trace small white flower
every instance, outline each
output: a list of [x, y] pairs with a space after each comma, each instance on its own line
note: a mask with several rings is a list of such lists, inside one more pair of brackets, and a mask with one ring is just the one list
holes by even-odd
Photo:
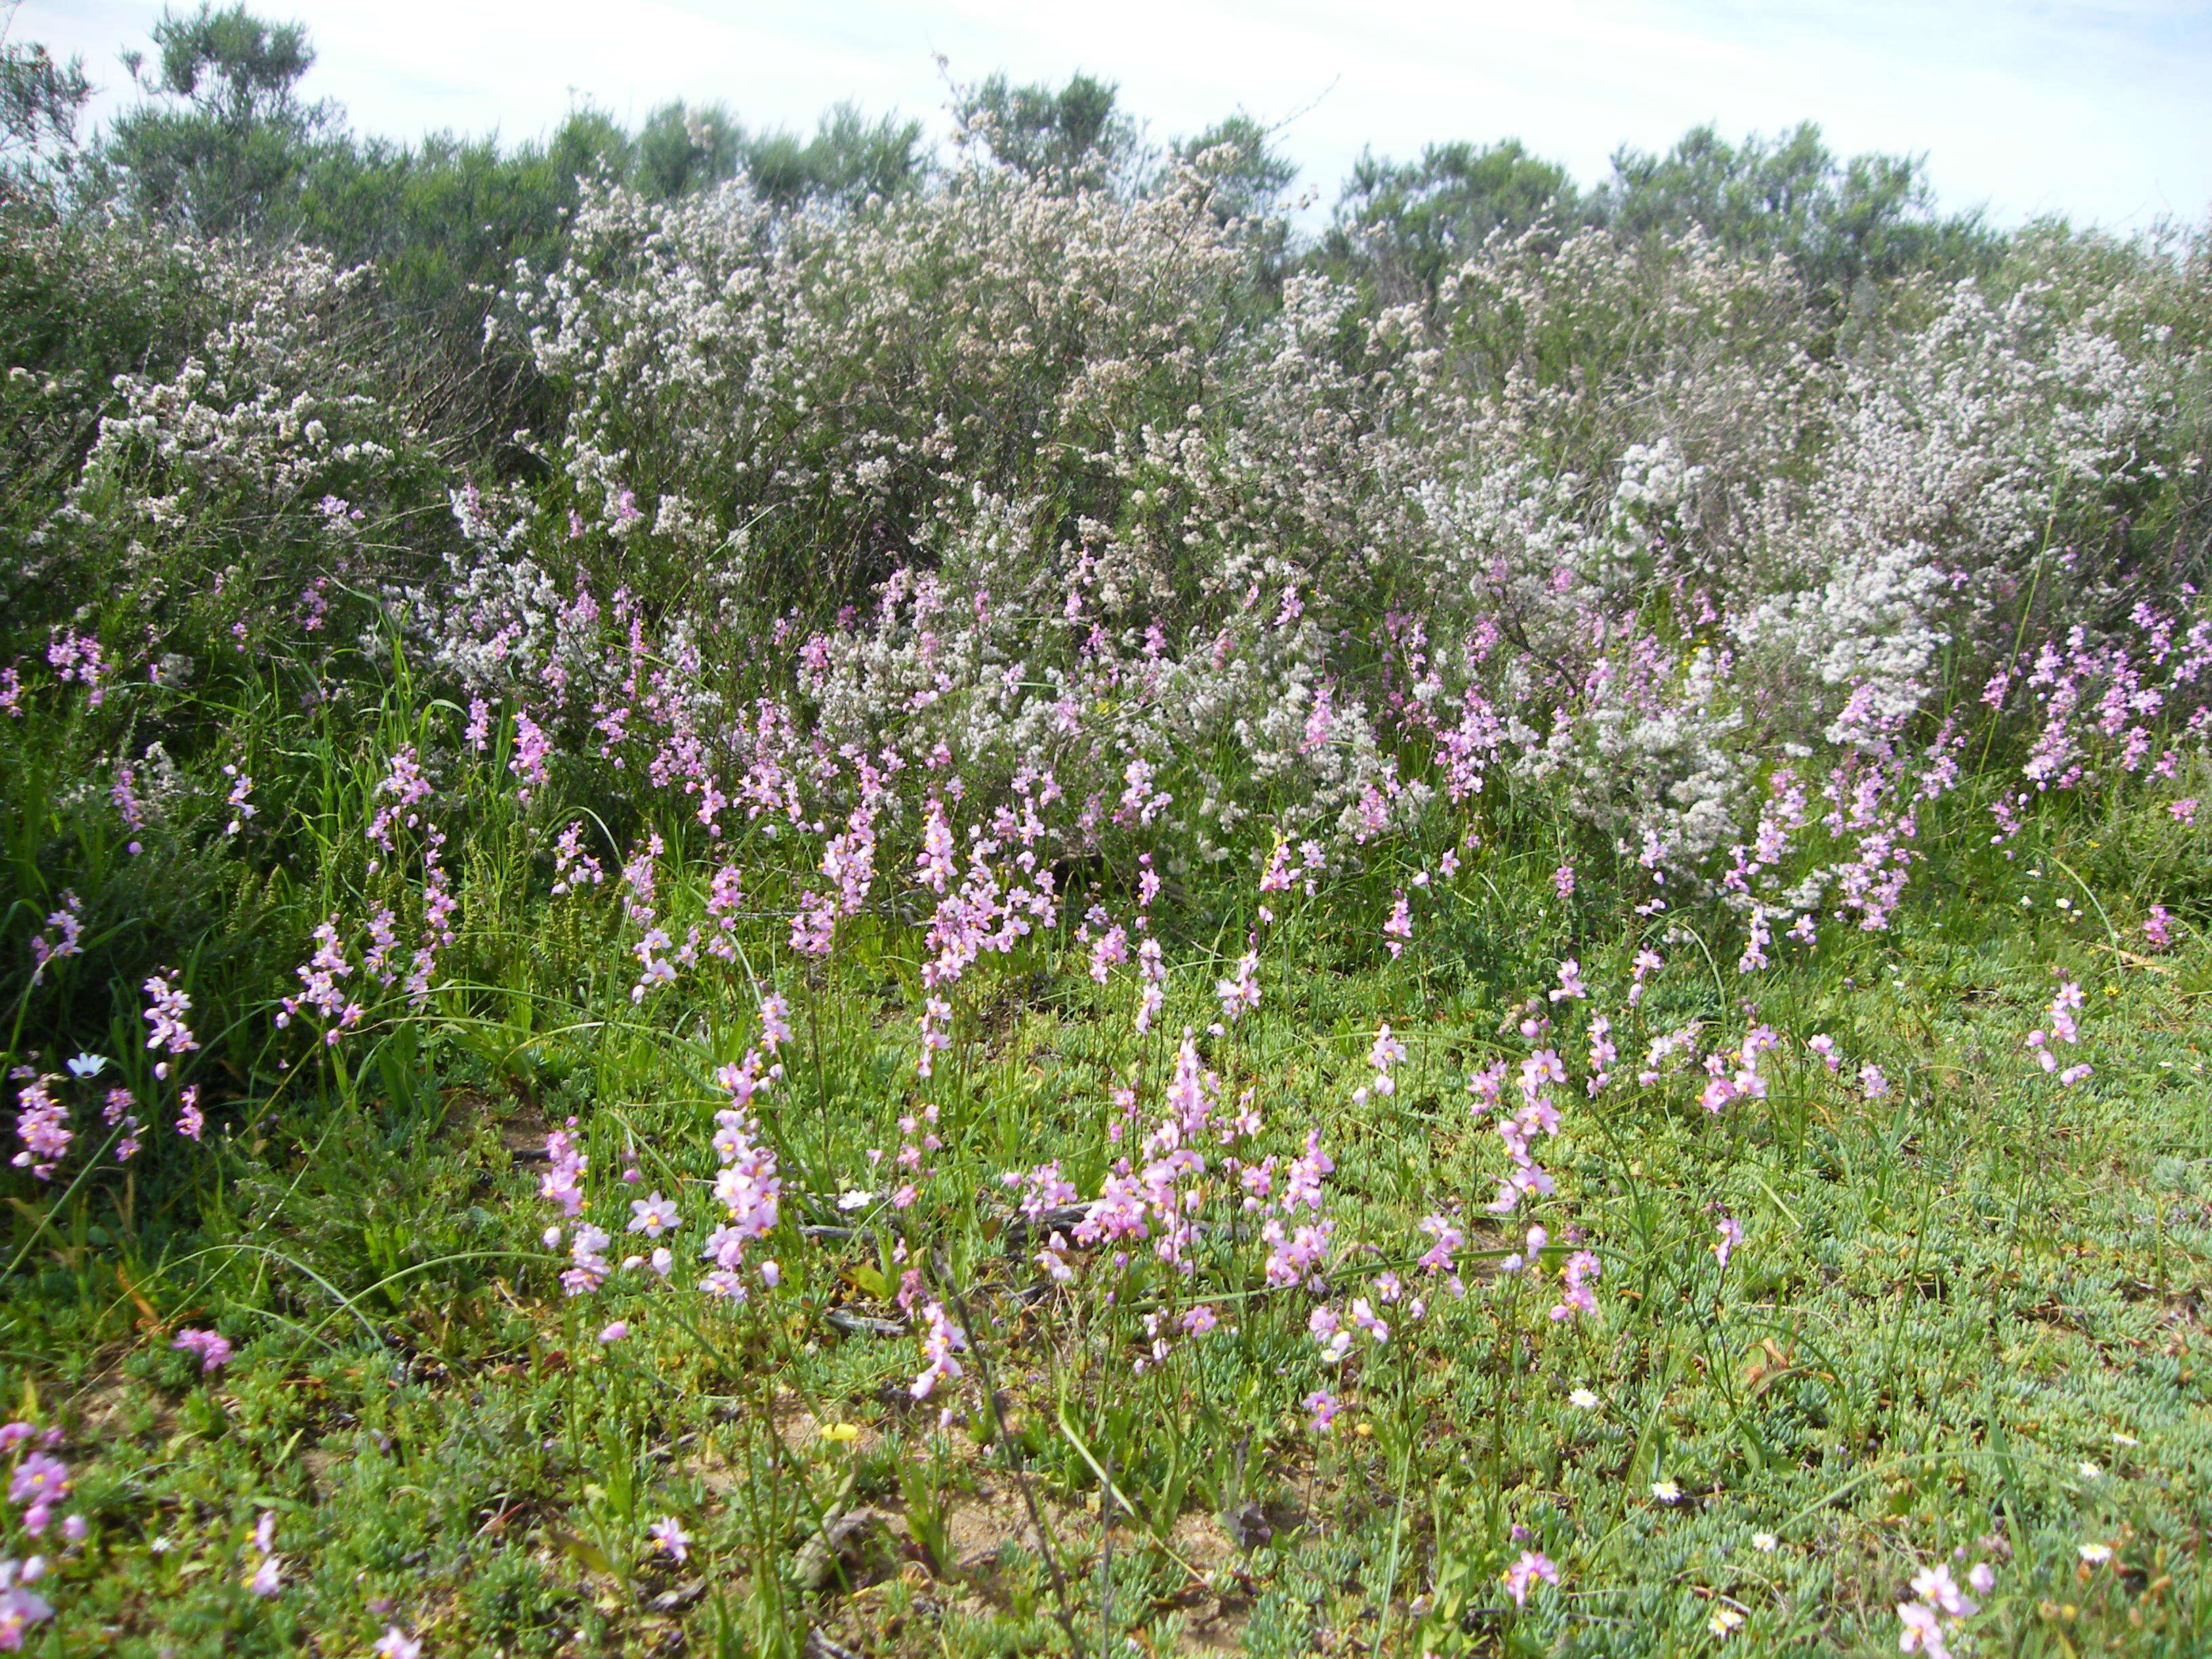
[[2141, 1443], [2137, 1438], [2117, 1431], [2112, 1435], [2113, 1443], [2118, 1445], [2130, 1448], [2139, 1446]]
[[1709, 1629], [1715, 1636], [1724, 1639], [1746, 1623], [1745, 1614], [1735, 1607], [1723, 1604], [1716, 1604], [1708, 1621]]
[[80, 1079], [87, 1079], [98, 1076], [109, 1063], [106, 1056], [84, 1052], [68, 1060], [67, 1066], [70, 1073]]
[[1586, 1387], [1578, 1387], [1571, 1392], [1568, 1397], [1571, 1404], [1583, 1410], [1597, 1409], [1601, 1403], [1599, 1397], [1595, 1392]]
[[2077, 1552], [2080, 1558], [2084, 1563], [2094, 1566], [2106, 1563], [2112, 1558], [2113, 1551], [2110, 1547], [2103, 1544], [2090, 1543], [2080, 1546]]
[[836, 1203], [839, 1211], [848, 1212], [863, 1207], [872, 1201], [873, 1194], [866, 1190], [852, 1189], [841, 1193]]
[[2085, 1460], [2079, 1463], [2078, 1469], [2081, 1475], [2087, 1480], [2095, 1480], [2100, 1478], [2103, 1473], [2100, 1466], [2094, 1462]]
[[1774, 1534], [1765, 1532], [1754, 1533], [1751, 1540], [1753, 1549], [1762, 1553], [1773, 1553], [1778, 1548], [1778, 1540]]
[[1672, 1479], [1663, 1478], [1652, 1483], [1650, 1489], [1653, 1497], [1664, 1504], [1672, 1504], [1679, 1502], [1682, 1495], [1679, 1485]]

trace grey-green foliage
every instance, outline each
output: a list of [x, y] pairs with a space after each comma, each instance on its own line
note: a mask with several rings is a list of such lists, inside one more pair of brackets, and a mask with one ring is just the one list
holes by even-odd
[[1858, 279], [1885, 280], [1917, 270], [1985, 270], [2001, 254], [2001, 240], [1982, 224], [1978, 211], [1941, 217], [1926, 175], [1925, 157], [1869, 154], [1841, 160], [1825, 147], [1818, 126], [1806, 122], [1772, 141], [1754, 134], [1732, 146], [1708, 125], [1692, 130], [1662, 156], [1624, 146], [1613, 158], [1613, 177], [1594, 194], [1593, 207], [1619, 234], [1632, 237], [1681, 231], [1694, 222], [1734, 252], [1777, 252], [1790, 257], [1816, 295], [1841, 297]]
[[1242, 221], [1254, 252], [1255, 280], [1251, 291], [1236, 308], [1237, 315], [1247, 319], [1273, 310], [1279, 301], [1283, 282], [1294, 267], [1296, 258], [1289, 221], [1283, 210], [1283, 198], [1297, 174], [1297, 166], [1272, 147], [1273, 132], [1242, 110], [1170, 148], [1173, 159], [1206, 177], [1212, 187], [1209, 206], [1218, 223]]
[[76, 124], [91, 90], [79, 58], [58, 64], [41, 44], [0, 45], [0, 205], [48, 201], [50, 168], [74, 148]]
[[1343, 188], [1330, 228], [1312, 258], [1333, 276], [1359, 278], [1384, 302], [1431, 299], [1444, 278], [1494, 231], [1519, 234], [1542, 222], [1563, 231], [1601, 223], [1631, 241], [1698, 227], [1733, 253], [1784, 255], [1794, 264], [1818, 303], [1832, 306], [1850, 299], [1856, 285], [1929, 270], [1958, 275], [1990, 270], [2002, 255], [2002, 239], [1983, 225], [1978, 213], [1938, 214], [1923, 157], [1872, 153], [1846, 159], [1833, 155], [1809, 122], [1771, 141], [1755, 134], [1731, 144], [1710, 126], [1694, 128], [1663, 155], [1624, 147], [1613, 155], [1612, 176], [1593, 191], [1579, 191], [1563, 167], [1531, 155], [1518, 141], [1431, 145], [1413, 162], [1363, 155]]
[[673, 199], [702, 186], [726, 180], [737, 173], [743, 131], [720, 103], [691, 107], [679, 99], [653, 109], [640, 129], [635, 143], [631, 183], [643, 193], [656, 200]]
[[574, 112], [547, 138], [503, 146], [495, 140], [434, 133], [411, 147], [346, 134], [319, 147], [300, 185], [292, 215], [300, 240], [328, 249], [343, 264], [374, 265], [376, 301], [392, 343], [392, 372], [406, 404], [477, 455], [493, 448], [503, 470], [516, 458], [507, 434], [544, 419], [533, 378], [513, 353], [486, 349], [482, 330], [487, 293], [511, 277], [518, 260], [538, 267], [558, 263], [563, 255], [582, 180], [623, 177], [632, 163], [632, 142], [607, 115], [585, 107]]
[[1432, 297], [1443, 276], [1475, 251], [1492, 231], [1522, 232], [1545, 220], [1565, 227], [1583, 213], [1580, 197], [1564, 167], [1531, 155], [1516, 138], [1486, 146], [1462, 142], [1429, 146], [1417, 161], [1399, 163], [1363, 153], [1342, 190], [1331, 227], [1316, 254], [1322, 267], [1339, 276], [1364, 273], [1387, 301]]
[[297, 212], [301, 237], [350, 263], [373, 261], [404, 290], [501, 281], [519, 257], [538, 264], [557, 258], [579, 198], [579, 179], [621, 177], [630, 164], [632, 144], [618, 126], [598, 111], [573, 112], [547, 139], [503, 146], [495, 140], [434, 132], [413, 146], [347, 135], [322, 148], [302, 179]]
[[1176, 159], [1195, 167], [1212, 181], [1216, 214], [1225, 218], [1263, 219], [1278, 210], [1283, 194], [1297, 177], [1297, 165], [1275, 150], [1270, 142], [1273, 134], [1249, 113], [1240, 111], [1206, 129], [1194, 138], [1176, 143], [1171, 150]]
[[1079, 72], [1057, 90], [1042, 82], [1015, 86], [1001, 73], [958, 92], [954, 112], [964, 131], [979, 135], [994, 161], [1027, 177], [1062, 181], [1071, 187], [1100, 187], [1127, 176], [1142, 164], [1140, 137], [1134, 123], [1117, 107], [1118, 88]]
[[152, 33], [159, 66], [149, 75], [138, 53], [124, 59], [147, 100], [125, 113], [99, 143], [89, 185], [138, 219], [203, 237], [244, 233], [284, 235], [293, 229], [299, 186], [319, 149], [337, 134], [341, 112], [334, 103], [301, 100], [298, 84], [316, 60], [303, 25], [268, 23], [237, 4], [218, 10], [206, 4], [189, 17], [167, 11]]
[[872, 196], [887, 198], [918, 184], [923, 173], [920, 123], [890, 115], [871, 121], [851, 104], [840, 104], [822, 118], [811, 138], [783, 131], [750, 132], [720, 103], [690, 106], [678, 100], [655, 110], [638, 131], [630, 183], [653, 200], [668, 200], [744, 173], [760, 195], [785, 207], [813, 201], [849, 207]]
[[921, 175], [920, 123], [888, 115], [872, 123], [851, 105], [841, 105], [821, 119], [814, 137], [802, 143], [794, 135], [781, 132], [755, 136], [743, 149], [744, 164], [757, 190], [767, 198], [787, 205], [813, 198], [849, 206], [872, 196], [888, 198], [917, 184]]

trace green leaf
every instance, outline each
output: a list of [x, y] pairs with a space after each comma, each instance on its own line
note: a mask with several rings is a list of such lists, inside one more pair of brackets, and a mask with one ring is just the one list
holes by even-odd
[[890, 1283], [883, 1273], [872, 1266], [859, 1265], [849, 1269], [846, 1276], [854, 1285], [878, 1301], [889, 1300], [893, 1291]]

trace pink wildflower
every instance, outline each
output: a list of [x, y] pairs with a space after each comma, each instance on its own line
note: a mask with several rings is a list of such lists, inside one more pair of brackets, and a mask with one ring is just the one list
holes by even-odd
[[1712, 1248], [1721, 1267], [1725, 1268], [1734, 1249], [1742, 1242], [1743, 1231], [1740, 1223], [1731, 1217], [1723, 1214], [1715, 1224], [1720, 1239]]
[[28, 1626], [52, 1618], [52, 1606], [26, 1587], [43, 1575], [43, 1561], [37, 1556], [20, 1564], [15, 1559], [0, 1560], [0, 1650], [16, 1651], [22, 1648]]
[[628, 1231], [645, 1233], [647, 1237], [657, 1240], [666, 1231], [682, 1225], [681, 1216], [674, 1202], [655, 1191], [647, 1199], [631, 1201], [633, 1218], [628, 1227]]
[[[151, 1029], [146, 1045], [149, 1050], [166, 1048], [170, 1056], [179, 1057], [198, 1048], [199, 1044], [184, 1018], [191, 1007], [191, 998], [176, 986], [177, 970], [171, 969], [164, 975], [148, 978], [143, 988], [151, 1005], [143, 1016]], [[170, 1066], [166, 1060], [155, 1067], [156, 1078], [167, 1077]]]
[[1966, 1596], [1952, 1577], [1948, 1565], [1939, 1563], [1916, 1574], [1910, 1582], [1913, 1593], [1939, 1613], [1954, 1620], [1970, 1617], [1978, 1611], [1977, 1604]]
[[1382, 928], [1386, 939], [1387, 947], [1394, 958], [1401, 957], [1405, 943], [1413, 936], [1408, 901], [1403, 890], [1400, 890], [1394, 894], [1394, 907]]
[[33, 1451], [26, 1455], [13, 1472], [9, 1490], [9, 1501], [43, 1507], [67, 1495], [72, 1486], [68, 1467], [59, 1460], [40, 1451]]
[[1224, 1019], [1233, 1024], [1246, 1010], [1256, 1008], [1260, 1005], [1261, 993], [1256, 980], [1257, 952], [1249, 952], [1238, 961], [1235, 977], [1218, 980], [1216, 989], [1223, 1007]]
[[1555, 1565], [1541, 1553], [1524, 1550], [1518, 1559], [1508, 1567], [1504, 1576], [1508, 1593], [1517, 1606], [1524, 1605], [1531, 1587], [1539, 1581], [1556, 1587], [1559, 1582], [1559, 1573]]
[[228, 1364], [234, 1353], [232, 1345], [217, 1332], [193, 1328], [181, 1329], [170, 1346], [173, 1349], [190, 1352], [201, 1360], [204, 1373], [210, 1373]]
[[1646, 988], [1646, 975], [1664, 968], [1664, 960], [1649, 949], [1639, 949], [1632, 962], [1632, 985], [1628, 998], [1629, 1006], [1632, 1007], [1639, 1006]]
[[1406, 1060], [1407, 1052], [1403, 1044], [1393, 1036], [1390, 1027], [1387, 1022], [1381, 1024], [1368, 1056], [1368, 1062], [1377, 1073], [1374, 1085], [1375, 1092], [1388, 1097], [1395, 1092], [1395, 1084], [1390, 1069], [1393, 1065]]
[[1897, 1613], [1902, 1626], [1899, 1638], [1899, 1651], [1905, 1653], [1920, 1652], [1929, 1659], [1950, 1659], [1936, 1612], [1917, 1601], [1898, 1605]]
[[789, 1006], [781, 994], [772, 994], [763, 1000], [760, 1009], [762, 1026], [761, 1046], [772, 1055], [781, 1043], [792, 1041], [793, 1032], [788, 1022]]
[[941, 1304], [933, 1299], [922, 1310], [926, 1327], [922, 1340], [926, 1364], [908, 1389], [915, 1401], [929, 1398], [941, 1379], [957, 1382], [965, 1371], [954, 1355], [969, 1348], [965, 1334], [952, 1323]]
[[1563, 1322], [1578, 1314], [1594, 1314], [1598, 1310], [1594, 1293], [1589, 1289], [1587, 1281], [1599, 1277], [1601, 1270], [1598, 1258], [1591, 1251], [1581, 1250], [1572, 1253], [1563, 1266], [1561, 1302], [1549, 1310], [1549, 1317], [1555, 1322]]
[[180, 1112], [175, 1126], [179, 1134], [197, 1143], [202, 1139], [205, 1126], [204, 1116], [198, 1104], [199, 1087], [196, 1085], [188, 1085], [180, 1091]]
[[19, 1091], [17, 1131], [24, 1146], [11, 1161], [17, 1167], [28, 1169], [38, 1181], [50, 1181], [76, 1136], [68, 1125], [68, 1108], [54, 1096], [50, 1085], [58, 1080], [58, 1074], [38, 1074], [25, 1067], [16, 1074], [23, 1079]]
[[1568, 958], [1559, 963], [1559, 984], [1547, 994], [1549, 1000], [1553, 1003], [1566, 1000], [1587, 999], [1589, 993], [1580, 976], [1578, 960]]
[[32, 984], [40, 984], [46, 964], [54, 960], [83, 954], [80, 941], [82, 933], [82, 902], [72, 890], [64, 890], [61, 896], [62, 908], [46, 917], [46, 927], [58, 931], [58, 940], [43, 933], [33, 937], [30, 942], [34, 964]]

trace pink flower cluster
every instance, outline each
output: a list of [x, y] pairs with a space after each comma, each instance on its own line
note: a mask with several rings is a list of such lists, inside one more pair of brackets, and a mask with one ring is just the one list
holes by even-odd
[[[722, 1068], [716, 1080], [731, 1093], [732, 1105], [718, 1112], [713, 1146], [721, 1164], [712, 1189], [726, 1218], [706, 1238], [700, 1254], [714, 1265], [700, 1285], [710, 1295], [735, 1301], [744, 1300], [748, 1292], [739, 1276], [747, 1246], [763, 1238], [779, 1222], [781, 1185], [775, 1150], [755, 1140], [757, 1127], [749, 1104], [757, 1093], [772, 1087], [783, 1076], [781, 1062], [763, 1062], [791, 1036], [781, 997], [771, 994], [762, 1002], [762, 1037], [740, 1063]], [[762, 1277], [773, 1286], [779, 1276], [773, 1261], [761, 1264]]]
[[54, 1095], [52, 1085], [60, 1081], [59, 1074], [38, 1074], [33, 1067], [18, 1067], [12, 1075], [19, 1081], [17, 1133], [24, 1146], [10, 1160], [15, 1167], [27, 1169], [40, 1181], [50, 1181], [74, 1140], [74, 1132], [69, 1126], [69, 1109]]
[[2080, 1042], [2080, 1031], [2075, 1015], [2083, 1006], [2084, 999], [2080, 985], [2072, 981], [2064, 981], [2049, 1006], [2050, 1030], [2034, 1029], [2027, 1036], [2024, 1046], [2034, 1054], [2045, 1073], [2056, 1074], [2060, 1085], [2070, 1087], [2091, 1075], [2094, 1067], [2085, 1062], [2062, 1067], [2051, 1043], [2059, 1041], [2072, 1046]]
[[912, 1398], [920, 1401], [929, 1398], [941, 1382], [957, 1382], [966, 1374], [956, 1355], [969, 1349], [967, 1334], [953, 1323], [939, 1301], [929, 1300], [922, 1310], [923, 1328], [921, 1340], [926, 1364], [908, 1389]]
[[97, 638], [70, 629], [57, 631], [46, 651], [47, 662], [54, 669], [57, 680], [64, 683], [74, 680], [86, 686], [88, 707], [100, 708], [106, 698], [106, 683], [112, 670]]
[[[1522, 1062], [1518, 1079], [1522, 1102], [1510, 1116], [1499, 1116], [1493, 1127], [1508, 1155], [1510, 1168], [1500, 1178], [1497, 1195], [1486, 1208], [1493, 1214], [1510, 1214], [1528, 1195], [1548, 1196], [1555, 1190], [1553, 1177], [1536, 1160], [1532, 1147], [1534, 1135], [1555, 1136], [1560, 1132], [1561, 1116], [1549, 1091], [1565, 1079], [1565, 1068], [1558, 1053], [1549, 1048], [1537, 1050]], [[1503, 1064], [1477, 1073], [1469, 1084], [1475, 1114], [1482, 1115], [1500, 1106]], [[1550, 1019], [1538, 1018], [1536, 1009], [1541, 1006], [1532, 1001], [1521, 1029], [1533, 1040], [1551, 1026]]]
[[313, 930], [317, 948], [311, 959], [294, 970], [305, 986], [301, 995], [283, 999], [275, 1023], [280, 1029], [288, 1026], [295, 1017], [307, 1010], [319, 1014], [324, 1024], [323, 1042], [334, 1048], [347, 1031], [357, 1024], [367, 1012], [360, 1002], [352, 1000], [338, 983], [355, 971], [343, 948], [336, 913]]
[[1717, 1113], [1732, 1100], [1762, 1100], [1766, 1097], [1767, 1084], [1759, 1069], [1759, 1054], [1774, 1048], [1780, 1040], [1771, 1028], [1761, 1024], [1747, 1034], [1738, 1050], [1732, 1056], [1718, 1051], [1706, 1056], [1705, 1067], [1710, 1079], [1699, 1100], [1709, 1112]]
[[72, 889], [62, 891], [60, 908], [47, 916], [46, 926], [54, 933], [42, 933], [33, 937], [30, 946], [34, 962], [33, 985], [41, 983], [47, 964], [56, 960], [82, 954], [81, 941], [83, 927], [81, 900]]
[[[16, 1420], [0, 1426], [0, 1454], [11, 1455], [14, 1460], [9, 1472], [8, 1500], [24, 1507], [19, 1522], [32, 1537], [42, 1536], [52, 1523], [54, 1507], [72, 1491], [70, 1467], [52, 1454], [62, 1437], [57, 1429], [40, 1431], [31, 1422]], [[71, 1513], [63, 1520], [63, 1534], [72, 1544], [84, 1537], [88, 1528], [81, 1516]]]
[[48, 1602], [28, 1588], [44, 1577], [47, 1566], [43, 1557], [34, 1555], [24, 1560], [0, 1559], [0, 1651], [17, 1651], [22, 1648], [29, 1627], [52, 1617], [52, 1608]]
[[232, 1345], [218, 1333], [204, 1329], [186, 1328], [179, 1330], [170, 1347], [191, 1353], [201, 1360], [204, 1373], [211, 1373], [227, 1364], [233, 1354]]
[[[1900, 1625], [1898, 1646], [1901, 1653], [1920, 1653], [1926, 1659], [1951, 1659], [1948, 1643], [1978, 1610], [1978, 1606], [1954, 1579], [1948, 1564], [1940, 1563], [1913, 1574], [1910, 1586], [1917, 1600], [1899, 1603], [1896, 1608]], [[1988, 1562], [1978, 1562], [1967, 1573], [1968, 1586], [1978, 1595], [1986, 1595], [1994, 1586], [1995, 1575]]]
[[[541, 1197], [557, 1206], [572, 1224], [569, 1230], [568, 1267], [559, 1275], [564, 1295], [574, 1297], [595, 1292], [613, 1270], [605, 1253], [612, 1239], [605, 1230], [580, 1218], [586, 1199], [583, 1184], [590, 1166], [590, 1158], [579, 1149], [570, 1132], [577, 1127], [573, 1116], [565, 1128], [548, 1132], [545, 1146], [549, 1168], [540, 1181]], [[562, 1229], [556, 1224], [544, 1230], [542, 1241], [549, 1250], [559, 1247]]]
[[[1060, 913], [1054, 874], [1040, 853], [1048, 830], [1042, 811], [1063, 798], [1059, 785], [1049, 773], [1024, 769], [1014, 777], [1015, 802], [998, 807], [988, 826], [970, 825], [964, 876], [954, 857], [955, 844], [940, 798], [932, 797], [916, 870], [924, 885], [939, 896], [925, 934], [921, 981], [926, 997], [917, 1074], [927, 1079], [933, 1071], [933, 1054], [944, 1048], [951, 1010], [942, 996], [987, 951], [1007, 955], [1035, 931], [1055, 927]], [[854, 882], [872, 869], [872, 840], [866, 866], [858, 861], [855, 842], [840, 866]], [[1011, 848], [1017, 848], [1002, 865], [993, 862]]]
[[[150, 1051], [165, 1049], [170, 1057], [179, 1058], [200, 1047], [185, 1018], [191, 1007], [191, 998], [176, 986], [177, 970], [172, 969], [145, 981], [143, 988], [151, 1005], [143, 1016], [151, 1030], [145, 1047]], [[169, 1059], [156, 1063], [154, 1073], [157, 1078], [167, 1078], [171, 1068]]]

